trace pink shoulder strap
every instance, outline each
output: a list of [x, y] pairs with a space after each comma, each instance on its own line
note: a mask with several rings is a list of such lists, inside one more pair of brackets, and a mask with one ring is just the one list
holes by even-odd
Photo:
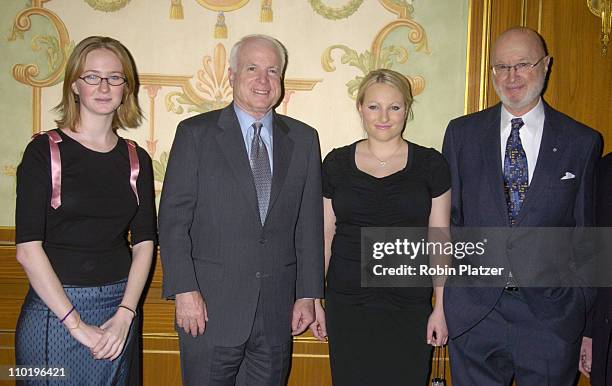
[[139, 173], [139, 160], [137, 155], [136, 144], [132, 140], [126, 139], [125, 140], [127, 143], [130, 165], [130, 184], [134, 193], [136, 197], [137, 203], [139, 206], [139, 198], [137, 188], [137, 181]]
[[61, 206], [61, 158], [58, 143], [62, 142], [62, 139], [56, 131], [49, 131], [44, 133], [48, 136], [50, 149], [51, 169], [52, 192], [51, 197], [51, 206], [54, 210]]
[[[46, 134], [49, 139], [51, 166], [51, 178], [52, 184], [51, 203], [51, 207], [55, 209], [59, 208], [61, 205], [61, 157], [58, 143], [62, 142], [61, 136], [55, 131], [49, 131], [39, 134]], [[139, 198], [137, 188], [137, 182], [140, 166], [135, 143], [131, 140], [125, 139], [127, 144], [130, 166], [130, 185], [136, 197], [137, 203], [139, 206]]]

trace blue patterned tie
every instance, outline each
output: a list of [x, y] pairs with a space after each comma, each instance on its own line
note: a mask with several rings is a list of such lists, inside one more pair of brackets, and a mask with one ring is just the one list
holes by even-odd
[[511, 132], [508, 138], [505, 151], [504, 168], [504, 188], [506, 196], [509, 218], [512, 225], [516, 225], [516, 220], [527, 192], [529, 186], [527, 157], [521, 142], [519, 131], [524, 124], [522, 118], [515, 118], [511, 120]]
[[263, 226], [265, 221], [269, 204], [271, 188], [271, 172], [268, 153], [267, 149], [260, 135], [261, 133], [262, 123], [256, 121], [252, 126], [254, 130], [254, 134], [251, 144], [250, 160], [258, 201], [258, 206], [260, 214], [260, 220]]

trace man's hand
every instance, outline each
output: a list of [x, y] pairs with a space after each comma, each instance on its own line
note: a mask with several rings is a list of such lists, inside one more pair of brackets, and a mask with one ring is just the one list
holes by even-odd
[[185, 331], [185, 333], [190, 334], [195, 337], [204, 333], [208, 318], [206, 305], [199, 291], [192, 291], [190, 292], [176, 294], [175, 298], [176, 316], [177, 325]]
[[310, 329], [314, 337], [320, 341], [327, 341], [327, 336], [325, 315], [325, 311], [323, 307], [320, 299], [315, 299], [314, 301], [315, 317], [315, 321], [310, 325]]
[[579, 371], [588, 378], [590, 378], [590, 375], [592, 363], [592, 338], [588, 337], [583, 337], [580, 351], [579, 366]]
[[311, 323], [315, 320], [314, 311], [314, 299], [296, 299], [293, 309], [292, 324], [292, 335], [298, 335], [305, 331]]

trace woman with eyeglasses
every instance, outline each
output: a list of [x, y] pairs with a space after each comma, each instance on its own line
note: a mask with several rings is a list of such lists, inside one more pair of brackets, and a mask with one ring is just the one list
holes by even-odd
[[30, 289], [23, 304], [16, 330], [16, 365], [52, 369], [54, 376], [41, 379], [60, 381], [64, 384], [126, 385], [136, 383], [130, 376], [130, 369], [138, 369], [138, 304], [150, 270], [156, 237], [156, 224], [151, 160], [147, 153], [133, 142], [119, 137], [117, 130], [139, 126], [142, 116], [136, 97], [137, 85], [135, 68], [130, 55], [123, 45], [113, 38], [93, 36], [83, 40], [75, 47], [66, 64], [62, 100], [56, 109], [59, 113], [58, 128], [38, 135], [27, 146], [17, 172], [16, 230], [16, 255], [30, 281]]

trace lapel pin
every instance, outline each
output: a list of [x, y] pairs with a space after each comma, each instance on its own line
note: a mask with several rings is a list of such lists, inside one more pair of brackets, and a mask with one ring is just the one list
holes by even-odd
[[557, 148], [555, 146], [552, 150], [553, 152], [557, 152]]

